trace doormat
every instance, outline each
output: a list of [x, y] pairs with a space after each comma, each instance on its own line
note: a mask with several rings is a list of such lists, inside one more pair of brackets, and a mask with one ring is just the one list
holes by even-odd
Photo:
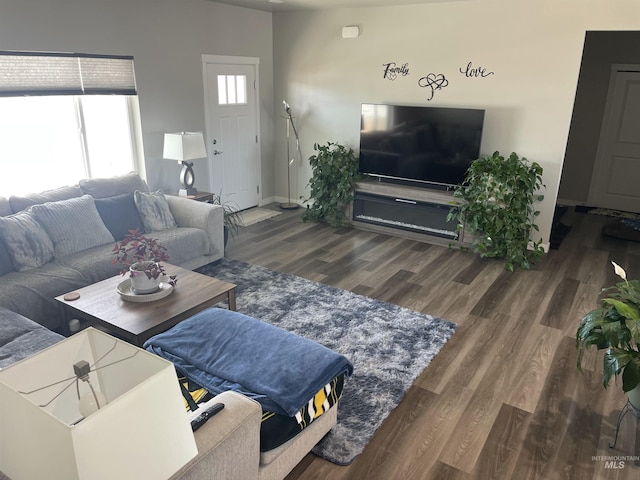
[[640, 214], [631, 212], [628, 212], [610, 209], [600, 208], [593, 208], [588, 211], [587, 214], [606, 216], [618, 218], [636, 219], [640, 219]]
[[200, 268], [199, 272], [237, 285], [237, 311], [280, 327], [317, 342], [347, 357], [354, 365], [354, 374], [346, 380], [338, 411], [338, 424], [311, 450], [318, 456], [339, 465], [349, 465], [363, 450], [385, 419], [400, 402], [416, 379], [455, 332], [456, 324], [402, 307], [294, 276], [273, 271], [263, 267], [224, 258], [217, 262]]
[[276, 216], [281, 214], [282, 212], [256, 207], [241, 212], [240, 217], [241, 215], [242, 225], [246, 227], [254, 224]]

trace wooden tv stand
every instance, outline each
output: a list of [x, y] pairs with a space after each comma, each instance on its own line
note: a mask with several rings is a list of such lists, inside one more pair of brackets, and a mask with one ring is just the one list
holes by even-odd
[[455, 201], [452, 191], [448, 191], [408, 186], [370, 180], [356, 183], [354, 187], [354, 200], [350, 206], [349, 217], [353, 227], [420, 241], [447, 246], [452, 243], [465, 243], [465, 234], [458, 235], [456, 231], [457, 221], [446, 222], [446, 218], [452, 205]]

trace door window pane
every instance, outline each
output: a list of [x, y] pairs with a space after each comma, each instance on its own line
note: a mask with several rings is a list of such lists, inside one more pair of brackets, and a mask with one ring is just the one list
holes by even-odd
[[231, 105], [246, 104], [247, 100], [246, 83], [246, 75], [218, 75], [218, 101], [220, 105]]

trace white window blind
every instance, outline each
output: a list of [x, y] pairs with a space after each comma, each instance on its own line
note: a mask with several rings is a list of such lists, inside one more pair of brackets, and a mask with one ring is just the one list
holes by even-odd
[[133, 56], [115, 56], [65, 53], [0, 52], [0, 96], [47, 95], [77, 95], [100, 94], [137, 95], [136, 89]]

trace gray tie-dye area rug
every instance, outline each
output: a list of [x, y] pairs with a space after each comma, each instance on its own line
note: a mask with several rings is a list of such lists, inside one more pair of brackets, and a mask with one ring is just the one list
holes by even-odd
[[354, 374], [346, 381], [339, 405], [337, 426], [312, 450], [316, 455], [337, 464], [344, 465], [351, 463], [361, 452], [387, 416], [396, 407], [412, 384], [452, 335], [457, 325], [453, 323], [404, 308], [294, 276], [275, 272], [266, 268], [224, 258], [216, 263], [202, 267], [197, 271], [237, 285], [237, 311], [267, 322], [315, 341], [346, 356], [354, 365]]

